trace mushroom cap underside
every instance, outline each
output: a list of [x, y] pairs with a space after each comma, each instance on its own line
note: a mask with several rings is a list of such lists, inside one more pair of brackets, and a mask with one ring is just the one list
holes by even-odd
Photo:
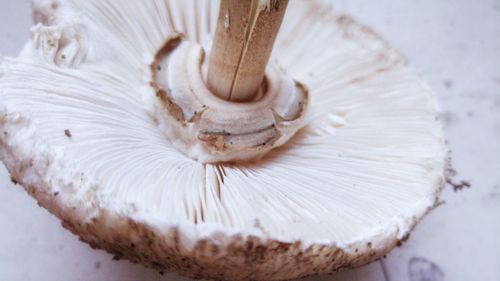
[[427, 87], [403, 59], [372, 31], [345, 15], [338, 14], [323, 1], [291, 1], [271, 59], [310, 90], [310, 108], [306, 126], [290, 141], [257, 162], [241, 164], [199, 164], [175, 149], [158, 128], [158, 99], [149, 83], [151, 75], [150, 65], [156, 52], [170, 35], [179, 32], [207, 49], [215, 26], [218, 1], [114, 1], [108, 0], [35, 1], [35, 16], [41, 23], [33, 28], [33, 37], [18, 58], [3, 58], [0, 67], [0, 157], [12, 175], [44, 207], [62, 219], [64, 225], [91, 245], [154, 268], [175, 270], [188, 276], [227, 279], [278, 280], [328, 272], [369, 262], [385, 254], [407, 235], [421, 217], [435, 205], [444, 177], [446, 151], [435, 99]]

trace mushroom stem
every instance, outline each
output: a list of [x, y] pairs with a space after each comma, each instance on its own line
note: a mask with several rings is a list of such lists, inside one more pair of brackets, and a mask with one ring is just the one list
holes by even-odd
[[288, 0], [221, 0], [219, 16], [209, 61], [207, 82], [210, 89], [219, 97], [225, 100], [237, 102], [243, 102], [255, 99], [263, 82], [266, 67], [272, 51], [275, 40], [285, 14]]

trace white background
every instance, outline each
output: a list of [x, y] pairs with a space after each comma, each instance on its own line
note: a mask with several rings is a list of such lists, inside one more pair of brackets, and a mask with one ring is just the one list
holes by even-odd
[[[354, 15], [357, 19], [375, 29], [408, 58], [409, 63], [428, 81], [440, 100], [445, 128], [454, 168], [458, 171], [454, 181], [466, 180], [473, 184], [471, 188], [456, 192], [448, 185], [442, 196], [444, 204], [430, 214], [415, 230], [407, 243], [395, 250], [381, 262], [376, 262], [362, 268], [334, 275], [305, 279], [307, 281], [351, 280], [366, 281], [438, 281], [442, 280], [461, 281], [477, 280], [484, 281], [500, 281], [500, 0], [377, 0], [334, 0], [336, 7]], [[189, 280], [173, 274], [160, 275], [154, 271], [123, 261], [112, 261], [112, 256], [100, 251], [93, 250], [61, 227], [58, 220], [36, 204], [20, 187], [12, 185], [5, 169], [0, 163], [0, 280], [13, 281], [21, 280], [52, 281], [118, 281]], [[15, 56], [28, 37], [31, 21], [30, 0], [0, 0], [0, 54]]]

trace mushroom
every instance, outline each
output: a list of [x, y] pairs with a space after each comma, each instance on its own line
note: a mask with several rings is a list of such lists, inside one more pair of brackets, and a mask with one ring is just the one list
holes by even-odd
[[436, 203], [444, 181], [446, 151], [435, 98], [423, 81], [406, 64], [405, 60], [375, 33], [348, 16], [336, 13], [326, 1], [212, 0], [121, 0], [35, 0], [33, 35], [18, 58], [0, 58], [0, 156], [15, 181], [20, 183], [40, 204], [62, 220], [63, 225], [93, 247], [159, 270], [173, 270], [190, 277], [232, 280], [280, 280], [330, 272], [361, 265], [380, 258], [406, 238], [413, 227]]

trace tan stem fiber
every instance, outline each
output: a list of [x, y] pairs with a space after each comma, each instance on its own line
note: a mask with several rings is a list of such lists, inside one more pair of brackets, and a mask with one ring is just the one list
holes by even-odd
[[274, 42], [282, 22], [289, 0], [221, 0], [219, 16], [213, 44], [209, 60], [208, 75], [207, 81], [210, 88], [218, 97], [229, 101], [242, 102], [252, 100], [256, 95], [263, 81], [266, 67], [273, 48]]

